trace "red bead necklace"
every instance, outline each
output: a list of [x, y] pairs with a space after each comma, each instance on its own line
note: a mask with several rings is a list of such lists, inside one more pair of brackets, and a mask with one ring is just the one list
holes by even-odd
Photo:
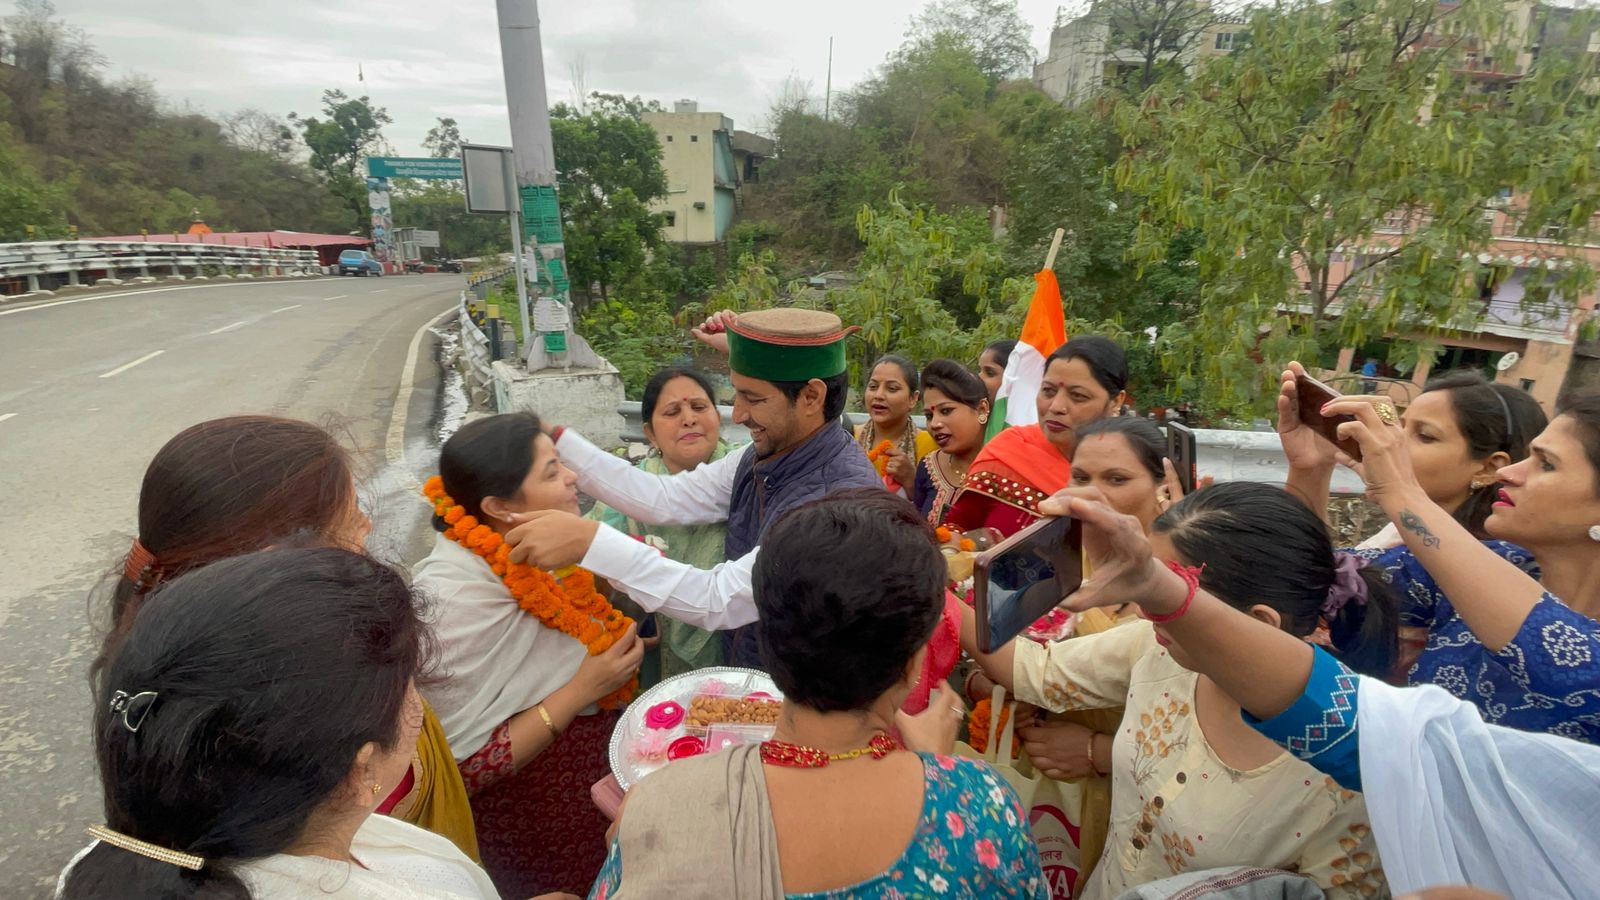
[[797, 768], [823, 768], [833, 761], [843, 761], [870, 755], [874, 759], [880, 759], [899, 749], [898, 743], [885, 732], [879, 732], [869, 742], [868, 746], [843, 753], [830, 755], [821, 749], [774, 740], [765, 741], [759, 746], [762, 763], [778, 766]]

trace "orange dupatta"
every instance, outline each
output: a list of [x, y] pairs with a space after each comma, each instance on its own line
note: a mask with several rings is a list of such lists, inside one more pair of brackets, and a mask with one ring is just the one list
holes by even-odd
[[1071, 465], [1045, 435], [1040, 425], [1007, 427], [990, 441], [975, 460], [946, 517], [946, 522], [964, 532], [991, 526], [1007, 537], [1038, 517], [1038, 503], [1071, 483]]

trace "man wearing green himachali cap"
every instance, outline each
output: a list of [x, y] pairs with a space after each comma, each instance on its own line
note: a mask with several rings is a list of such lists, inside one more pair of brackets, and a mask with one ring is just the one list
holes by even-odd
[[758, 618], [751, 590], [751, 574], [760, 539], [767, 527], [789, 509], [842, 488], [883, 487], [882, 478], [838, 421], [846, 401], [847, 369], [843, 340], [851, 333], [831, 312], [789, 308], [714, 315], [693, 333], [706, 344], [728, 352], [735, 397], [733, 420], [751, 431], [752, 445], [717, 461], [674, 475], [648, 474], [599, 449], [575, 433], [557, 428], [553, 436], [562, 461], [577, 473], [581, 490], [644, 524], [695, 525], [726, 521], [725, 562], [707, 571], [664, 558], [652, 548], [602, 524], [557, 511], [536, 512], [506, 535], [514, 560], [550, 569], [576, 564], [595, 572], [634, 598], [642, 607], [709, 630], [740, 630], [731, 638], [730, 664], [759, 667], [753, 634], [744, 628]]

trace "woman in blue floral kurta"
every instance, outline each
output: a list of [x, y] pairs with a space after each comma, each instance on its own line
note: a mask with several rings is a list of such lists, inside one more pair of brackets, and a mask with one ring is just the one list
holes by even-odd
[[[1573, 398], [1531, 444], [1530, 457], [1499, 470], [1500, 497], [1484, 527], [1501, 541], [1480, 542], [1419, 487], [1403, 433], [1389, 408], [1382, 416], [1377, 398], [1343, 398], [1325, 406], [1323, 415], [1356, 417], [1340, 434], [1360, 443], [1360, 469], [1368, 494], [1396, 524], [1406, 546], [1383, 552], [1357, 551], [1381, 567], [1406, 599], [1409, 624], [1428, 627], [1427, 645], [1409, 674], [1412, 684], [1432, 683], [1477, 706], [1486, 722], [1600, 743], [1600, 584], [1600, 392]], [[1301, 428], [1293, 404], [1280, 399], [1280, 430]], [[1292, 395], [1293, 371], [1285, 374], [1285, 396]]]
[[[1405, 546], [1386, 550], [1352, 550], [1382, 570], [1403, 598], [1403, 624], [1428, 629], [1427, 644], [1408, 676], [1409, 683], [1439, 685], [1460, 699], [1476, 704], [1486, 722], [1529, 731], [1542, 731], [1600, 744], [1600, 622], [1570, 608], [1548, 592], [1544, 592], [1510, 642], [1497, 651], [1487, 648], [1476, 636], [1431, 575]], [[1536, 580], [1541, 573], [1531, 554], [1502, 540], [1483, 544]]]
[[[871, 880], [824, 892], [786, 895], [790, 898], [889, 900], [914, 897], [989, 898], [1049, 898], [1051, 894], [1041, 875], [1037, 850], [1025, 825], [1026, 815], [1015, 792], [986, 762], [920, 752], [925, 776], [924, 812], [914, 837], [899, 861]], [[614, 841], [591, 896], [592, 900], [606, 900], [618, 891], [624, 876], [619, 845]]]

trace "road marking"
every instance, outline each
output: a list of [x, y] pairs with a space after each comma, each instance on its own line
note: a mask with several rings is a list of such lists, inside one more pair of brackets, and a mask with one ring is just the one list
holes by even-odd
[[117, 368], [102, 374], [98, 377], [103, 379], [113, 377], [141, 364], [157, 357], [163, 354], [166, 350], [157, 350]]
[[301, 303], [289, 306], [283, 307], [273, 310], [272, 313], [274, 314], [299, 308], [301, 308]]
[[346, 298], [349, 295], [335, 295], [335, 296], [324, 298], [325, 301], [329, 301]]
[[166, 287], [147, 290], [118, 292], [47, 302], [15, 309], [0, 309], [0, 317], [84, 302], [148, 294], [201, 289], [273, 285], [281, 285], [295, 282], [287, 279], [272, 281], [257, 281], [228, 284], [213, 284]]
[[17, 413], [7, 413], [3, 414], [0, 414], [0, 422], [3, 422], [18, 415]]
[[209, 334], [214, 335], [231, 331], [246, 324], [245, 319], [211, 331]]
[[450, 308], [427, 320], [414, 335], [405, 361], [386, 438], [386, 457], [389, 462], [396, 465], [398, 476], [404, 485], [412, 489], [408, 492], [420, 501], [427, 502], [420, 494], [421, 486], [410, 471], [404, 467], [404, 448], [405, 432], [411, 396], [415, 391], [414, 372], [423, 339], [442, 318], [456, 311], [458, 305], [453, 303]]
[[376, 294], [385, 292], [390, 289], [384, 289], [374, 290], [367, 293], [371, 294]]

